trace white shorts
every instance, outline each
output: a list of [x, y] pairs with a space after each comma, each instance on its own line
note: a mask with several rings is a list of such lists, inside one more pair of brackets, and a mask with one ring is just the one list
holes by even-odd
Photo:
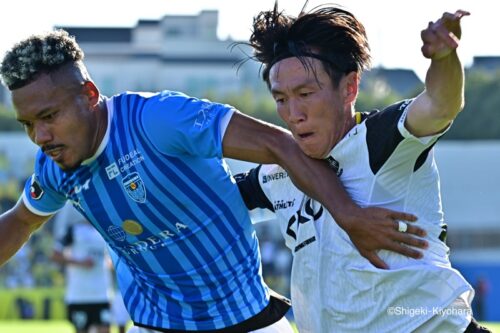
[[471, 303], [473, 296], [473, 292], [467, 291], [460, 296], [447, 307], [442, 310], [439, 314], [434, 316], [414, 331], [414, 333], [451, 332], [455, 332], [460, 333], [465, 331], [472, 319], [472, 311], [470, 303]]
[[[292, 333], [294, 332], [291, 326], [285, 316], [278, 321], [269, 326], [250, 332], [251, 333]], [[127, 333], [162, 333], [162, 332], [140, 327], [134, 326], [127, 331]]]

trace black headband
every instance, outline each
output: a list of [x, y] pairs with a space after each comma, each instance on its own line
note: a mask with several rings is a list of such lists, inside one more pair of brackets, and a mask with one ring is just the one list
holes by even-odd
[[275, 42], [273, 49], [275, 56], [268, 66], [268, 71], [275, 64], [280, 61], [288, 58], [297, 57], [297, 58], [308, 57], [314, 58], [327, 63], [334, 67], [337, 70], [344, 73], [351, 71], [340, 67], [334, 60], [322, 55], [315, 53], [307, 51], [302, 51], [303, 48], [297, 47], [297, 42], [289, 40], [284, 46], [282, 43]]
[[300, 52], [299, 54], [295, 54], [291, 52], [284, 52], [275, 57], [270, 63], [268, 67], [269, 69], [275, 64], [280, 61], [288, 58], [297, 57], [297, 58], [304, 57], [309, 57], [317, 59], [328, 63], [334, 67], [340, 70], [336, 64], [330, 59], [321, 55], [315, 53], [307, 52]]

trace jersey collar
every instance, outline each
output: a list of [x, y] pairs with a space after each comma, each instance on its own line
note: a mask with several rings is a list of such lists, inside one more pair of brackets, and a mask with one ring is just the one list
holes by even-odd
[[113, 99], [111, 98], [106, 98], [107, 114], [107, 118], [108, 118], [106, 131], [104, 136], [97, 150], [93, 156], [87, 159], [82, 162], [82, 165], [88, 165], [94, 161], [104, 150], [109, 140], [110, 132], [111, 121], [113, 116]]

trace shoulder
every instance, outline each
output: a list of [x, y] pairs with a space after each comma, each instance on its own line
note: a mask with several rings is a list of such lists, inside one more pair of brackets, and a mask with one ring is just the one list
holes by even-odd
[[371, 169], [374, 174], [378, 172], [382, 166], [394, 152], [396, 148], [404, 139], [399, 127], [399, 123], [404, 120], [404, 115], [405, 111], [412, 100], [404, 100], [393, 104], [385, 108], [381, 111], [375, 110], [366, 115], [365, 125], [366, 127], [366, 144], [368, 149], [370, 165]]
[[362, 113], [366, 119], [366, 127], [384, 127], [388, 126], [397, 125], [401, 118], [403, 114], [412, 101], [412, 98], [407, 100], [403, 100], [388, 106], [380, 111], [378, 110], [374, 110], [370, 112]]
[[217, 115], [222, 114], [230, 110], [235, 110], [232, 106], [211, 101], [207, 99], [202, 99], [187, 95], [181, 92], [165, 90], [157, 93], [128, 93], [120, 96], [128, 101], [128, 107], [137, 110], [141, 110], [144, 118], [152, 117], [154, 119], [162, 118], [162, 119], [176, 122], [183, 121], [194, 122], [195, 127], [208, 123], [212, 119]]

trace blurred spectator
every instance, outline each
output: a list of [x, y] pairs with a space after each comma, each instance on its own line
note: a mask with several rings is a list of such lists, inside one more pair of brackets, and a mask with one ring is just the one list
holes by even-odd
[[115, 288], [115, 292], [111, 306], [112, 315], [111, 320], [112, 324], [116, 325], [119, 333], [125, 333], [125, 329], [127, 324], [131, 319], [127, 311], [121, 294], [118, 288]]
[[106, 243], [94, 227], [75, 209], [68, 203], [56, 216], [54, 232], [57, 236], [52, 257], [53, 260], [65, 266], [66, 270], [66, 293], [65, 297], [68, 318], [76, 328], [77, 333], [87, 333], [94, 326], [98, 333], [109, 333], [111, 316], [110, 309], [111, 272], [105, 260], [106, 248]]
[[290, 297], [290, 274], [292, 259], [291, 253], [285, 245], [280, 233], [278, 223], [274, 219], [262, 223], [254, 224], [259, 241], [263, 271], [263, 276], [266, 283], [268, 284], [270, 288], [283, 295]]
[[479, 321], [483, 321], [487, 320], [486, 315], [486, 302], [487, 296], [489, 289], [489, 283], [485, 277], [478, 277], [474, 286], [475, 292], [475, 297], [472, 304], [474, 312], [474, 317]]
[[5, 267], [6, 276], [5, 279], [5, 287], [12, 289], [15, 288], [22, 288], [20, 287], [30, 288], [34, 286], [34, 280], [32, 275], [31, 266], [31, 248], [29, 244], [26, 244], [19, 250], [13, 258], [9, 261]]

